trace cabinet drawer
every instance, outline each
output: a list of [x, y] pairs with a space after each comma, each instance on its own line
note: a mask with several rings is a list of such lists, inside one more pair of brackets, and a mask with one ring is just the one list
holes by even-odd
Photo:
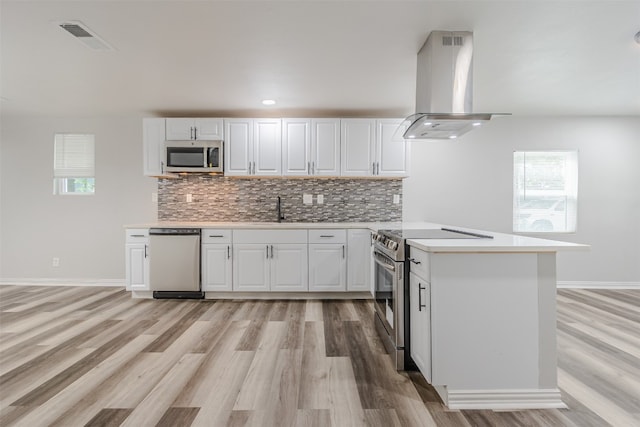
[[306, 230], [280, 229], [242, 229], [233, 231], [233, 244], [283, 244], [307, 244], [307, 234]]
[[309, 243], [337, 243], [342, 244], [346, 243], [346, 236], [347, 234], [345, 229], [313, 229], [309, 231]]
[[429, 253], [421, 250], [414, 247], [410, 247], [410, 271], [418, 276], [424, 280], [430, 281], [430, 258]]
[[201, 241], [203, 244], [212, 243], [231, 243], [232, 239], [232, 231], [228, 229], [202, 229], [201, 234]]
[[126, 243], [148, 243], [149, 239], [149, 229], [126, 229]]

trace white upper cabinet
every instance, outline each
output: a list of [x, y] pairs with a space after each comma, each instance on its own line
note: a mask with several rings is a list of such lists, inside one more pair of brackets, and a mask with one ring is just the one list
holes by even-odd
[[254, 119], [254, 175], [273, 175], [277, 176], [282, 174], [282, 154], [281, 119]]
[[399, 127], [402, 123], [403, 119], [342, 119], [341, 123], [342, 149], [342, 176], [408, 176], [409, 145], [402, 137], [403, 131]]
[[160, 176], [164, 174], [164, 164], [163, 156], [164, 152], [165, 130], [165, 118], [143, 118], [143, 171], [145, 176]]
[[287, 118], [282, 121], [283, 175], [293, 176], [306, 176], [311, 174], [311, 119], [291, 119]]
[[281, 119], [225, 119], [225, 132], [226, 136], [224, 153], [225, 157], [225, 163], [224, 167], [226, 175], [252, 175], [273, 176], [282, 175], [282, 150]]
[[402, 137], [407, 127], [401, 126], [404, 119], [382, 119], [376, 121], [376, 175], [381, 176], [407, 176], [410, 156], [409, 150], [411, 145]]
[[341, 119], [341, 176], [370, 176], [374, 175], [375, 161], [375, 119]]
[[340, 119], [311, 119], [311, 175], [330, 176], [340, 176], [340, 169], [341, 156], [340, 147], [341, 143], [340, 134]]
[[223, 119], [219, 118], [166, 118], [166, 140], [223, 140], [224, 132]]
[[289, 176], [340, 176], [340, 119], [299, 119], [283, 119], [282, 125], [283, 133], [282, 137], [283, 157], [283, 174]]

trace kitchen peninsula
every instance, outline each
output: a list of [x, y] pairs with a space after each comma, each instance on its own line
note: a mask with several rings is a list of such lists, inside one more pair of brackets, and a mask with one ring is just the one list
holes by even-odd
[[[428, 382], [433, 385], [446, 405], [453, 409], [473, 409], [559, 408], [564, 407], [557, 384], [556, 335], [556, 252], [566, 250], [585, 250], [590, 246], [577, 244], [455, 227], [460, 230], [487, 235], [492, 239], [407, 239], [409, 271], [404, 282], [409, 288], [404, 305], [410, 316], [408, 347], [412, 358]], [[160, 222], [127, 227], [127, 238], [142, 236], [152, 227], [200, 228], [204, 239], [218, 237], [222, 239], [219, 262], [206, 259], [203, 239], [203, 286], [207, 298], [367, 298], [375, 293], [370, 233], [384, 228], [440, 229], [443, 225], [428, 223], [312, 223]], [[127, 256], [137, 253], [138, 261], [127, 260], [127, 284], [135, 297], [151, 297], [148, 282], [144, 281], [144, 263], [148, 261], [145, 242], [128, 242]], [[303, 278], [298, 289], [290, 281], [279, 289], [275, 263], [279, 244], [288, 245], [289, 254], [296, 253], [295, 276]], [[212, 270], [205, 265], [211, 262], [219, 266], [227, 283], [217, 292], [205, 286], [205, 278], [211, 276]], [[258, 271], [257, 277], [267, 276], [264, 283], [249, 285], [237, 275], [246, 274], [247, 270]], [[240, 266], [245, 248], [252, 251], [250, 268]], [[273, 244], [267, 241], [275, 236], [290, 236], [291, 242], [283, 242], [287, 237], [278, 237]], [[326, 278], [338, 278], [336, 284], [329, 284]], [[131, 252], [131, 245], [137, 245], [137, 252]]]

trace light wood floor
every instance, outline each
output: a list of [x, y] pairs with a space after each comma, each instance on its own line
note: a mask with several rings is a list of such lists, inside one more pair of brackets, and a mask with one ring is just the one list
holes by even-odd
[[359, 425], [382, 426], [640, 426], [640, 291], [558, 291], [559, 383], [569, 410], [485, 411], [448, 411], [418, 373], [396, 373], [373, 328], [371, 303], [364, 301], [217, 301], [132, 300], [129, 294], [117, 288], [42, 287], [0, 286], [0, 426], [59, 426], [340, 426]]

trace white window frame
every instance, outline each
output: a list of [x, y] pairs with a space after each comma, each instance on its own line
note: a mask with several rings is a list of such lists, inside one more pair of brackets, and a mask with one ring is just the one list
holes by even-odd
[[[95, 195], [95, 135], [89, 134], [55, 133], [54, 137], [53, 186], [53, 194], [58, 195]], [[90, 191], [69, 191], [69, 181], [75, 179], [87, 179], [92, 181], [92, 186]]]
[[578, 151], [515, 151], [513, 159], [513, 231], [519, 233], [575, 233], [577, 228], [578, 174]]

